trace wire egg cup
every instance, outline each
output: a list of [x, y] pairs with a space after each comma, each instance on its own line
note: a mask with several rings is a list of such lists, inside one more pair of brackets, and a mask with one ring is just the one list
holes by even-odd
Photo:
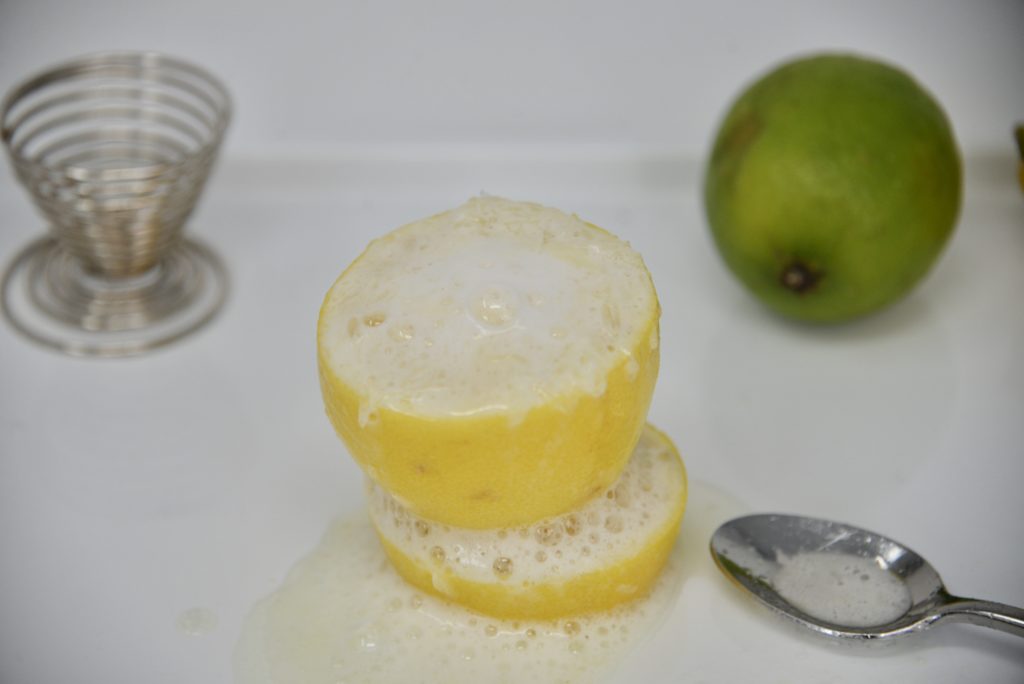
[[120, 356], [138, 354], [179, 339], [212, 319], [226, 298], [227, 278], [223, 264], [212, 250], [184, 236], [184, 227], [202, 192], [231, 116], [229, 93], [217, 79], [197, 66], [158, 53], [100, 53], [57, 65], [20, 83], [7, 94], [0, 108], [0, 132], [16, 175], [49, 223], [49, 235], [31, 243], [15, 257], [3, 278], [3, 312], [14, 327], [35, 341], [70, 354], [86, 356]]

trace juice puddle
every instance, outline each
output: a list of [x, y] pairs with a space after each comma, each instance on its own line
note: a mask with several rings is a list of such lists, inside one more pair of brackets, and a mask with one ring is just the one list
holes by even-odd
[[317, 548], [291, 570], [281, 588], [257, 605], [246, 620], [235, 654], [235, 684], [331, 684], [445, 682], [454, 684], [591, 682], [606, 676], [634, 646], [659, 625], [675, 605], [683, 574], [680, 543], [676, 547], [649, 597], [603, 614], [552, 621], [502, 620], [481, 616], [423, 593], [406, 584], [391, 567], [364, 512], [333, 523]]

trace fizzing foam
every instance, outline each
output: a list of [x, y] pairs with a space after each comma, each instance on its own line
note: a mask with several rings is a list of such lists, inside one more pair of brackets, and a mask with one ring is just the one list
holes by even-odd
[[681, 582], [679, 558], [671, 558], [647, 600], [634, 602], [605, 613], [554, 620], [502, 620], [481, 616], [414, 589], [403, 581], [390, 566], [364, 516], [335, 522], [317, 549], [291, 570], [282, 586], [250, 612], [234, 656], [235, 680], [238, 684], [364, 684], [436, 682], [455, 684], [558, 684], [593, 681], [606, 672], [663, 620], [673, 605]]
[[367, 406], [361, 408], [361, 421], [369, 421], [379, 407], [421, 415], [467, 415], [501, 410], [520, 415], [531, 407], [577, 391], [599, 397], [611, 368], [628, 360], [657, 308], [653, 287], [640, 256], [616, 237], [558, 210], [491, 197], [473, 199], [458, 209], [401, 228], [373, 243], [333, 286], [321, 315], [321, 341], [326, 359], [342, 381], [360, 390]]
[[[475, 609], [498, 615], [508, 608], [504, 600], [486, 604], [488, 586], [496, 592], [514, 591], [516, 615], [534, 615], [529, 606], [535, 602], [542, 612], [552, 607], [555, 596], [562, 595], [566, 606], [575, 606], [573, 591], [560, 592], [560, 588], [582, 577], [593, 577], [610, 572], [640, 556], [677, 528], [686, 496], [685, 471], [668, 438], [647, 427], [619, 479], [580, 508], [559, 516], [516, 528], [472, 530], [436, 523], [416, 516], [379, 485], [367, 482], [370, 515], [384, 543], [402, 557], [397, 566], [413, 583], [453, 600], [468, 600]], [[613, 580], [602, 580], [573, 587], [575, 592], [589, 592], [588, 603], [602, 608], [641, 595], [649, 578], [622, 573]], [[482, 597], [474, 590], [466, 591], [465, 582], [481, 586]]]
[[792, 605], [808, 615], [834, 624], [852, 627], [867, 627], [885, 624], [903, 616], [911, 606], [909, 589], [901, 578], [879, 565], [878, 560], [848, 554], [817, 551], [779, 557], [780, 569], [771, 580], [775, 590]]

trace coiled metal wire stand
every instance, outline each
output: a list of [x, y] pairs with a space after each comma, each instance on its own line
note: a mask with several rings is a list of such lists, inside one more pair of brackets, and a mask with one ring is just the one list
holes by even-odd
[[230, 118], [230, 100], [225, 87], [205, 70], [178, 59], [153, 53], [100, 53], [60, 64], [22, 82], [8, 93], [0, 110], [0, 130], [16, 175], [49, 223], [49, 236], [32, 243], [13, 259], [3, 279], [3, 313], [17, 329], [40, 343], [75, 355], [114, 356], [137, 354], [178, 339], [208, 322], [224, 302], [228, 282], [222, 262], [210, 249], [184, 237], [184, 227], [201, 194]]

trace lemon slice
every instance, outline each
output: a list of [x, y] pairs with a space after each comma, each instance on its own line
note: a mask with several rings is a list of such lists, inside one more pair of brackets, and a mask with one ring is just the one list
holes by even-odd
[[645, 595], [656, 579], [674, 543], [686, 502], [686, 470], [672, 442], [663, 434], [648, 425], [627, 466], [613, 486], [575, 511], [525, 527], [496, 530], [471, 530], [434, 523], [415, 516], [378, 485], [368, 484], [370, 514], [385, 550], [399, 574], [415, 586], [479, 612], [503, 618], [555, 618], [606, 610], [618, 604]]
[[524, 524], [577, 507], [616, 480], [639, 436], [651, 398], [659, 364], [658, 302], [650, 276], [638, 254], [616, 236], [556, 209], [482, 196], [456, 209], [400, 228], [375, 242], [342, 274], [327, 294], [320, 313], [317, 338], [321, 385], [327, 414], [356, 461], [374, 479], [418, 515], [452, 525], [481, 529]]

